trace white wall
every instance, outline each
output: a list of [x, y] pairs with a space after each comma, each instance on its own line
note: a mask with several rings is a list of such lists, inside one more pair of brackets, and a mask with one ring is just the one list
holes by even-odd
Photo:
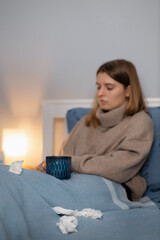
[[34, 155], [30, 153], [29, 158], [29, 165], [35, 165], [41, 158], [42, 149], [41, 126], [41, 112], [40, 101], [43, 99], [53, 99], [92, 98], [95, 90], [95, 74], [98, 67], [106, 61], [117, 58], [124, 58], [130, 60], [136, 65], [144, 92], [145, 97], [160, 97], [160, 12], [160, 0], [26, 0], [0, 0], [0, 129], [7, 127], [26, 127], [32, 134], [32, 148], [36, 149]]

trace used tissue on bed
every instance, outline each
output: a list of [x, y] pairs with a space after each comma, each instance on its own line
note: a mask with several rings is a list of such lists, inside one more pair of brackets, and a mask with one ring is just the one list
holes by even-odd
[[99, 210], [97, 210], [89, 208], [85, 208], [80, 211], [76, 210], [64, 209], [66, 208], [58, 207], [59, 206], [53, 208], [53, 210], [58, 214], [66, 215], [68, 216], [83, 217], [95, 219], [100, 219], [102, 216], [102, 212]]
[[15, 174], [20, 175], [22, 171], [22, 165], [24, 161], [22, 160], [20, 161], [16, 161], [12, 162], [9, 168], [9, 171]]
[[64, 234], [67, 234], [71, 232], [77, 232], [76, 228], [78, 224], [78, 221], [76, 217], [72, 216], [64, 216], [60, 217], [60, 222], [55, 225], [59, 226], [60, 231]]
[[75, 210], [66, 209], [61, 207], [57, 207], [59, 206], [51, 208], [59, 215], [65, 215], [61, 217], [60, 218], [60, 222], [55, 225], [59, 226], [60, 231], [64, 234], [67, 234], [73, 232], [77, 232], [76, 228], [78, 225], [78, 221], [76, 217], [82, 217], [96, 219], [100, 219], [102, 216], [103, 215], [101, 211], [89, 208], [82, 209], [81, 211]]

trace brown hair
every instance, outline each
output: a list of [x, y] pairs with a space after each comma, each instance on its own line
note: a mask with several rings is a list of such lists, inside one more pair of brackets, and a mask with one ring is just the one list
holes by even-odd
[[[122, 59], [118, 59], [118, 60], [109, 61], [98, 68], [96, 76], [100, 73], [105, 73], [115, 80], [122, 84], [126, 89], [130, 84], [130, 94], [127, 105], [125, 114], [127, 115], [125, 116], [133, 115], [138, 112], [143, 110], [147, 112], [145, 103], [139, 80], [135, 66], [130, 62]], [[92, 125], [92, 126], [96, 127], [100, 124], [96, 116], [96, 113], [98, 106], [97, 96], [95, 95], [93, 107], [91, 111], [89, 113], [86, 118], [86, 125], [88, 126]]]

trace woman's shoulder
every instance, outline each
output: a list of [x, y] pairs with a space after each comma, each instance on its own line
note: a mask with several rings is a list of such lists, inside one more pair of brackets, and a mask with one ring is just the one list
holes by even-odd
[[145, 138], [153, 138], [154, 132], [154, 125], [151, 117], [150, 114], [144, 111], [141, 111], [131, 116], [129, 123], [129, 130], [130, 134], [138, 137], [139, 136], [143, 136]]
[[138, 112], [131, 117], [131, 122], [136, 122], [136, 124], [141, 123], [139, 124], [149, 125], [153, 125], [152, 117], [151, 116], [149, 112], [144, 111], [140, 111]]

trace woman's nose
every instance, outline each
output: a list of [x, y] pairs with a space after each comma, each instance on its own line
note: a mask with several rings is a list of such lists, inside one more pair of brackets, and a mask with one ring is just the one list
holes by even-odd
[[102, 96], [105, 95], [105, 89], [103, 85], [99, 90], [98, 92], [98, 96]]

